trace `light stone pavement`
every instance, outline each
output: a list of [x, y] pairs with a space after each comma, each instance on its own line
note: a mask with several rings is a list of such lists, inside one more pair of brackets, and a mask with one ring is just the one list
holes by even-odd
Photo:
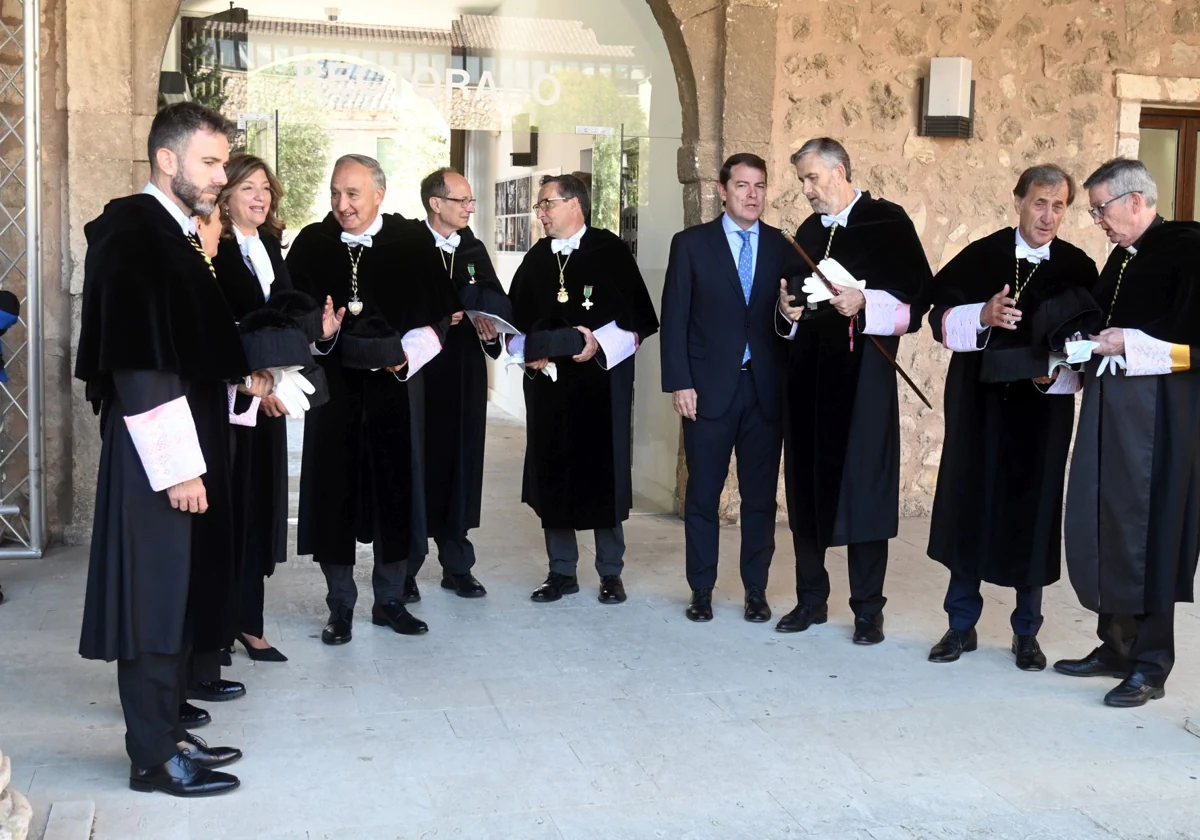
[[[989, 587], [978, 651], [951, 665], [931, 665], [924, 656], [946, 627], [940, 603], [947, 573], [923, 555], [927, 522], [903, 520], [888, 580], [887, 642], [874, 648], [851, 645], [843, 553], [830, 556], [834, 591], [830, 623], [795, 636], [741, 620], [736, 527], [722, 532], [722, 571], [712, 623], [698, 626], [684, 619], [683, 528], [675, 517], [635, 515], [627, 525], [627, 604], [600, 606], [587, 536], [581, 593], [547, 606], [527, 598], [546, 570], [537, 520], [518, 502], [524, 429], [495, 413], [490, 424], [484, 524], [474, 535], [487, 599], [468, 602], [438, 588], [436, 558], [422, 572], [423, 601], [412, 610], [432, 626], [428, 636], [409, 639], [370, 625], [369, 563], [358, 566], [360, 597], [353, 643], [332, 649], [317, 640], [325, 613], [322, 575], [307, 559], [293, 559], [268, 582], [268, 636], [292, 661], [254, 665], [239, 649], [226, 676], [247, 683], [247, 698], [209, 706], [215, 723], [198, 732], [212, 743], [243, 746], [242, 789], [229, 796], [191, 801], [130, 792], [113, 665], [81, 661], [76, 652], [87, 552], [62, 549], [41, 562], [0, 562], [0, 581], [9, 600], [0, 607], [0, 748], [13, 759], [15, 789], [27, 793], [38, 812], [33, 837], [39, 837], [53, 801], [95, 800], [97, 840], [295, 840], [690, 838], [822, 838], [826, 840], [1200, 838], [1200, 741], [1182, 728], [1189, 713], [1200, 717], [1200, 611], [1188, 605], [1177, 614], [1179, 660], [1164, 699], [1132, 712], [1105, 708], [1100, 697], [1114, 682], [1017, 671], [1008, 652], [1010, 598]], [[1047, 591], [1042, 642], [1050, 659], [1090, 650], [1093, 621], [1062, 582]], [[783, 526], [769, 596], [777, 617], [793, 606], [790, 541]]]

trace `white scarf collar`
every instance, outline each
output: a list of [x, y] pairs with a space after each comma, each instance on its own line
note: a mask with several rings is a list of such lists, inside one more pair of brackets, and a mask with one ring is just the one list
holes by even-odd
[[245, 260], [258, 280], [263, 292], [264, 299], [269, 299], [271, 286], [275, 278], [274, 269], [267, 251], [259, 235], [247, 236], [234, 224], [232, 229], [242, 255]]
[[1015, 257], [1019, 260], [1024, 259], [1036, 265], [1044, 260], [1050, 260], [1051, 256], [1050, 251], [1050, 242], [1038, 248], [1034, 248], [1026, 242], [1018, 228], [1016, 232], [1015, 243]]
[[376, 217], [364, 233], [357, 235], [344, 231], [341, 234], [341, 241], [349, 245], [361, 245], [368, 248], [372, 247], [373, 237], [379, 233], [383, 225], [382, 213], [377, 213]]
[[453, 253], [460, 244], [461, 240], [460, 234], [456, 232], [447, 237], [443, 236], [439, 232], [435, 230], [427, 219], [425, 223], [427, 227], [433, 235], [435, 239], [435, 247], [440, 249], [448, 253]]
[[552, 239], [551, 244], [552, 252], [556, 254], [563, 253], [569, 253], [580, 248], [581, 240], [587, 229], [586, 223], [580, 230], [570, 237], [565, 239]]

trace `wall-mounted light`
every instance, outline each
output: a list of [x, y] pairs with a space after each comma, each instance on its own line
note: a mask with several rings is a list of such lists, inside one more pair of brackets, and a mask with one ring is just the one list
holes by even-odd
[[970, 59], [959, 57], [935, 58], [931, 59], [929, 79], [920, 79], [921, 110], [919, 120], [918, 134], [922, 136], [969, 138], [973, 137], [975, 85], [972, 79], [972, 63]]

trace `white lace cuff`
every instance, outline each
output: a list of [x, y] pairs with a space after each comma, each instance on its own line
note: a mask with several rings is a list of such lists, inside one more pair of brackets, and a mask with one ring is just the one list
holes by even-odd
[[436, 331], [431, 327], [423, 327], [408, 331], [402, 338], [402, 342], [408, 362], [407, 367], [397, 376], [403, 381], [407, 381], [425, 365], [440, 353], [442, 346]]
[[1172, 344], [1149, 336], [1137, 329], [1123, 329], [1125, 348], [1124, 356], [1127, 364], [1125, 372], [1127, 376], [1162, 375], [1172, 373], [1173, 367]]
[[882, 290], [864, 288], [861, 291], [865, 298], [863, 335], [901, 336], [907, 333], [910, 321], [910, 305], [901, 302], [891, 294]]
[[1064, 367], [1059, 367], [1056, 379], [1042, 392], [1048, 395], [1073, 395], [1082, 389], [1083, 376], [1077, 372]]
[[597, 362], [606, 370], [611, 370], [630, 357], [637, 351], [639, 345], [636, 333], [618, 328], [614, 321], [607, 324], [592, 333], [604, 354], [602, 361], [597, 355]]
[[943, 314], [942, 323], [943, 345], [954, 352], [971, 352], [983, 349], [986, 344], [986, 338], [981, 346], [979, 340], [980, 313], [986, 304], [978, 303], [952, 307]]
[[252, 397], [250, 407], [246, 412], [239, 414], [234, 411], [238, 392], [236, 385], [228, 385], [228, 394], [229, 422], [233, 425], [246, 426], [251, 427], [256, 426], [257, 416], [261, 400], [257, 397]]
[[180, 397], [141, 414], [123, 417], [153, 490], [157, 492], [204, 474], [207, 468], [200, 446], [195, 425], [186, 397]]

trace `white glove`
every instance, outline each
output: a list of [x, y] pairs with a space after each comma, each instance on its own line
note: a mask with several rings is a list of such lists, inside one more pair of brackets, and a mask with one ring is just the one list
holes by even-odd
[[299, 373], [300, 367], [285, 368], [271, 369], [271, 373], [274, 379], [274, 386], [273, 393], [283, 404], [287, 410], [289, 416], [298, 419], [303, 417], [305, 411], [311, 407], [306, 395], [315, 393], [315, 386]]
[[[829, 282], [842, 287], [861, 289], [865, 288], [865, 282], [854, 278], [837, 260], [830, 258], [825, 258], [818, 263], [818, 267]], [[802, 289], [807, 295], [807, 299], [810, 305], [819, 302], [832, 299], [834, 293], [814, 274], [805, 279]]]
[[1115, 377], [1118, 369], [1125, 370], [1127, 366], [1126, 361], [1123, 355], [1112, 355], [1103, 357], [1097, 371], [1097, 376], [1103, 375], [1106, 369]]

